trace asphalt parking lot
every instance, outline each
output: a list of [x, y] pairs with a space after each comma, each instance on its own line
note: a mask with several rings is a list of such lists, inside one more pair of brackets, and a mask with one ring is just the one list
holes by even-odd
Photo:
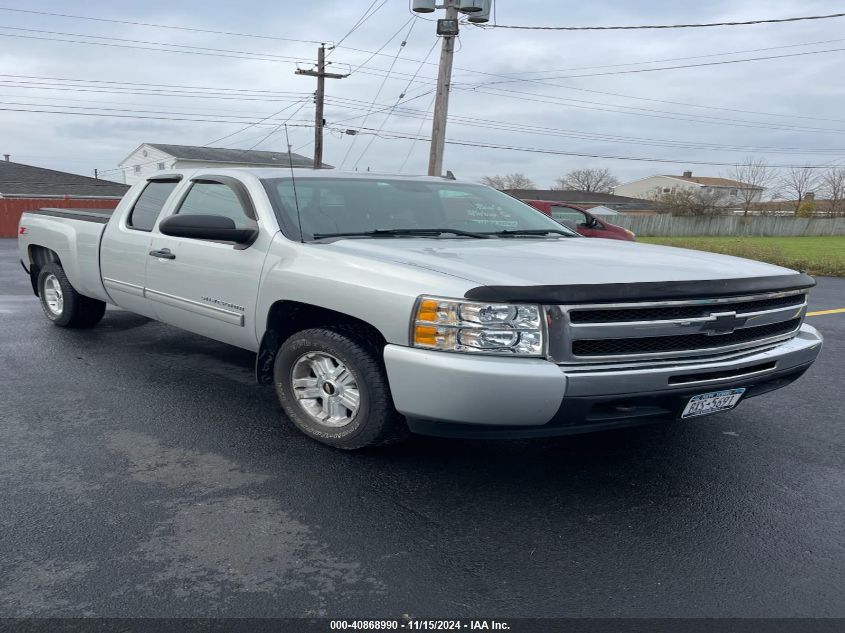
[[[348, 454], [318, 445], [286, 426], [272, 390], [254, 384], [252, 354], [111, 308], [98, 329], [65, 331], [48, 325], [18, 263], [14, 240], [0, 240], [0, 616], [309, 616], [614, 617], [845, 617], [845, 313], [810, 317], [827, 338], [821, 358], [800, 381], [780, 391], [743, 403], [737, 410], [695, 421], [550, 440], [491, 442], [421, 439], [387, 450]], [[845, 279], [822, 278], [812, 296], [811, 311], [845, 307]]]

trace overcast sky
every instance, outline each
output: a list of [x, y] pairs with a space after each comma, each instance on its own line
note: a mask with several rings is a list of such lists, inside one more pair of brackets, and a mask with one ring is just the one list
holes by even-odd
[[[691, 162], [733, 163], [753, 154], [778, 164], [819, 164], [845, 160], [845, 113], [843, 107], [845, 50], [754, 61], [650, 72], [605, 73], [845, 48], [845, 18], [781, 24], [698, 29], [565, 32], [462, 28], [455, 64], [448, 139], [565, 152], [673, 160], [668, 164], [447, 145], [445, 167], [465, 179], [521, 171], [543, 188], [573, 167], [609, 167], [623, 182], [657, 173], [679, 173], [688, 168], [698, 175], [726, 175], [730, 167], [697, 165]], [[218, 142], [219, 146], [285, 151], [284, 130], [275, 126], [290, 116], [290, 126], [313, 122], [314, 78], [294, 75], [297, 60], [314, 60], [317, 44], [194, 32], [0, 10], [0, 150], [16, 161], [90, 175], [95, 168], [119, 181], [118, 162], [142, 142], [204, 145], [268, 116], [273, 125], [254, 126]], [[346, 129], [381, 130], [381, 136], [430, 134], [430, 122], [419, 118], [431, 108], [438, 50], [433, 21], [411, 18], [407, 0], [390, 0], [330, 54], [334, 72], [354, 72], [347, 79], [327, 81], [326, 163], [396, 173], [404, 163], [404, 173], [426, 172], [428, 142], [339, 133]], [[4, 7], [336, 43], [371, 4], [371, 0], [255, 1], [112, 1], [0, 0]], [[711, 2], [496, 0], [498, 24], [541, 25], [629, 25], [751, 20], [841, 12], [843, 3], [828, 1], [728, 0]], [[293, 149], [309, 156], [313, 149], [311, 128], [289, 127]], [[153, 50], [166, 44], [190, 48], [205, 55]], [[384, 106], [395, 104], [403, 91], [406, 100], [386, 120]], [[33, 38], [95, 41], [123, 46], [104, 46]], [[124, 85], [129, 83], [203, 87], [199, 89]], [[385, 82], [385, 76], [410, 28], [410, 34]], [[63, 114], [19, 112], [9, 110], [60, 110]], [[383, 45], [382, 54], [359, 66]], [[216, 120], [161, 120], [155, 117]]]

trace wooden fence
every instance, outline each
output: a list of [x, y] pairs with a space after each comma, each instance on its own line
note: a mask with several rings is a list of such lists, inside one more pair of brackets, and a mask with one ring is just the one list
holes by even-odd
[[649, 236], [683, 237], [692, 236], [822, 236], [845, 235], [845, 217], [833, 218], [800, 218], [777, 216], [711, 216], [679, 217], [668, 215], [638, 216], [629, 215], [618, 215], [607, 218], [610, 222], [627, 228], [638, 235]]
[[119, 198], [80, 199], [76, 198], [59, 199], [55, 198], [0, 198], [0, 237], [16, 237], [20, 218], [23, 212], [44, 207], [89, 209], [114, 209], [119, 202]]

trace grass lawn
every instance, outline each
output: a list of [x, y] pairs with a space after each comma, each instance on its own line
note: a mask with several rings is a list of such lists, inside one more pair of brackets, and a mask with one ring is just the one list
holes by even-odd
[[638, 237], [638, 241], [720, 253], [753, 259], [804, 271], [810, 274], [845, 277], [845, 236], [815, 237]]

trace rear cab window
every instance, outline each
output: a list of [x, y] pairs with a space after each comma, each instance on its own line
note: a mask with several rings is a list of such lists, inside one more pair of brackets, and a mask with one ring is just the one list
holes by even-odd
[[131, 229], [149, 232], [151, 231], [166, 202], [180, 181], [175, 180], [155, 180], [149, 182], [135, 202], [126, 220], [126, 226]]

